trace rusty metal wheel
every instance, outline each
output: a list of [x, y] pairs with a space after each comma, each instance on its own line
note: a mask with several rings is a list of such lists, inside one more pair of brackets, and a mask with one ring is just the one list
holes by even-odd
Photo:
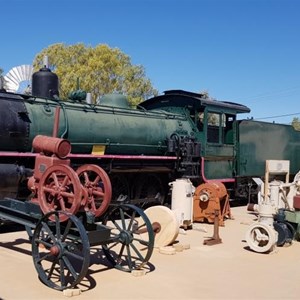
[[[52, 211], [65, 211], [75, 215], [78, 211], [80, 207], [82, 198], [82, 188], [79, 180], [77, 175], [71, 167], [63, 165], [54, 165], [49, 167], [42, 176], [38, 188], [38, 198], [41, 209], [43, 212], [45, 214]], [[63, 222], [68, 218], [68, 214], [62, 214], [60, 221]]]
[[[86, 275], [89, 267], [90, 259], [90, 243], [85, 229], [82, 223], [77, 217], [66, 212], [59, 211], [55, 211], [44, 215], [35, 228], [32, 240], [32, 255], [35, 267], [38, 273], [40, 280], [49, 287], [59, 290], [76, 287]], [[61, 219], [68, 219], [63, 223], [60, 222]]]
[[110, 180], [106, 172], [100, 167], [96, 165], [88, 164], [82, 166], [78, 168], [76, 172], [79, 178], [81, 184], [86, 191], [88, 195], [87, 200], [85, 206], [85, 210], [93, 213], [97, 217], [101, 216], [107, 209], [111, 201], [112, 195], [112, 189]]

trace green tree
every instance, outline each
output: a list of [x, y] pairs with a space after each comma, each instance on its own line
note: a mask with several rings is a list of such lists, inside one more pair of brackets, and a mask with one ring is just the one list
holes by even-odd
[[110, 48], [108, 45], [100, 44], [93, 48], [88, 47], [81, 43], [68, 46], [59, 42], [59, 44], [54, 44], [44, 49], [36, 55], [34, 62], [34, 69], [37, 70], [42, 66], [44, 57], [48, 56], [50, 67], [58, 76], [60, 80], [60, 97], [65, 100], [68, 96], [69, 92], [76, 90], [78, 81], [81, 89], [91, 93], [93, 101], [105, 94], [116, 92], [126, 95], [132, 105], [136, 105], [142, 101], [150, 97], [158, 94], [158, 91], [152, 87], [150, 80], [145, 75], [145, 71], [143, 67], [139, 65], [132, 65], [130, 57], [122, 52], [117, 48]]
[[300, 131], [300, 121], [298, 117], [294, 117], [291, 124], [294, 128], [295, 130]]

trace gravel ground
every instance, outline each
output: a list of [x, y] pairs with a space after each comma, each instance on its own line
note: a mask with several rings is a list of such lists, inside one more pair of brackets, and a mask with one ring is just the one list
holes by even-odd
[[[171, 255], [161, 254], [156, 248], [151, 258], [151, 271], [145, 275], [138, 277], [110, 268], [105, 260], [100, 262], [93, 252], [91, 258], [92, 262], [87, 276], [80, 286], [81, 294], [72, 298], [84, 300], [89, 299], [158, 299], [162, 300], [181, 299], [298, 299], [300, 298], [300, 286], [299, 282], [300, 268], [300, 242], [294, 242], [290, 247], [277, 247], [272, 253], [266, 254], [255, 253], [249, 250], [245, 241], [245, 234], [249, 226], [254, 221], [255, 216], [247, 212], [245, 207], [236, 207], [231, 209], [234, 220], [225, 220], [225, 226], [219, 228], [219, 235], [223, 243], [211, 246], [204, 245], [203, 241], [213, 236], [213, 224], [193, 223], [193, 229], [181, 232], [176, 241], [181, 244], [190, 245], [190, 249]], [[4, 300], [29, 299], [64, 299], [69, 297], [63, 293], [50, 289], [39, 281], [31, 255], [31, 248], [25, 230], [6, 233], [2, 230], [0, 237], [0, 299]]]

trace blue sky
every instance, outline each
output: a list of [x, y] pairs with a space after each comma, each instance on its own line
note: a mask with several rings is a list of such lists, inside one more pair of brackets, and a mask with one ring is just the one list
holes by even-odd
[[[195, 92], [206, 90], [213, 98], [240, 103], [251, 107], [251, 113], [242, 117], [267, 118], [265, 121], [280, 123], [290, 123], [294, 117], [300, 118], [300, 55], [300, 1], [296, 0], [0, 0], [1, 22], [0, 68], [6, 73], [13, 67], [23, 64], [31, 64], [36, 54], [53, 43], [63, 43], [70, 45], [81, 42], [87, 45], [107, 44], [111, 47], [116, 47], [131, 57], [132, 63], [144, 66], [146, 75], [160, 92], [171, 89], [182, 89]], [[285, 117], [274, 117], [283, 115], [290, 115]]]

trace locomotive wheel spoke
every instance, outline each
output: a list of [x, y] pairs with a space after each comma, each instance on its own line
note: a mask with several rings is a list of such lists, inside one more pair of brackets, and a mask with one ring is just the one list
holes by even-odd
[[85, 204], [85, 210], [93, 213], [97, 217], [101, 216], [107, 209], [111, 201], [112, 193], [111, 183], [109, 177], [103, 169], [96, 165], [84, 165], [79, 167], [76, 172], [78, 176], [83, 189], [85, 189], [88, 196], [86, 197], [88, 198]]
[[[88, 237], [84, 227], [77, 217], [66, 212], [60, 211], [54, 211], [47, 214], [40, 220], [35, 229], [32, 240], [32, 253], [35, 267], [42, 282], [48, 286], [55, 289], [62, 290], [75, 287], [85, 277], [88, 270], [90, 257], [90, 247]], [[61, 223], [62, 218], [68, 221]], [[61, 217], [66, 214], [68, 217]], [[46, 239], [43, 238], [46, 233]]]
[[142, 210], [134, 205], [128, 204], [117, 206], [106, 215], [103, 221], [104, 224], [112, 228], [111, 232], [111, 236], [113, 236], [113, 243], [103, 245], [103, 251], [109, 261], [113, 264], [115, 268], [125, 271], [130, 272], [135, 269], [140, 269], [147, 264], [152, 254], [154, 246], [154, 234], [152, 226], [149, 220]]

